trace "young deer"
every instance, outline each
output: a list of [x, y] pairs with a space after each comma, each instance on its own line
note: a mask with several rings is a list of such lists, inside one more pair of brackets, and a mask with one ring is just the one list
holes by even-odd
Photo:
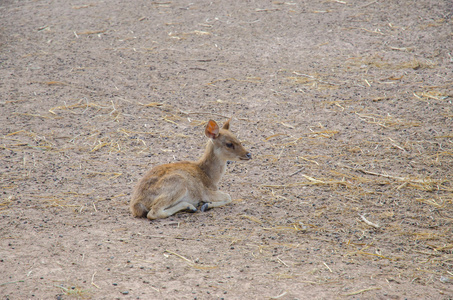
[[197, 211], [197, 207], [201, 205], [200, 210], [204, 211], [210, 208], [224, 206], [232, 201], [229, 194], [219, 191], [217, 186], [226, 169], [226, 161], [251, 160], [251, 154], [243, 147], [238, 139], [229, 131], [230, 119], [220, 129], [215, 121], [209, 120], [205, 130], [205, 135], [210, 139], [206, 147], [204, 155], [196, 162], [190, 162], [186, 161], [167, 164], [157, 166], [148, 171], [135, 187], [130, 205], [131, 213], [137, 217], [146, 217], [151, 220], [161, 218], [165, 218], [180, 211], [187, 210], [193, 212]]

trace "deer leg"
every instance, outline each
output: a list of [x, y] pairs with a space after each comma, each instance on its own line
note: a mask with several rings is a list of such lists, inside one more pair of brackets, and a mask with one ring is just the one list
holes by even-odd
[[201, 207], [200, 210], [203, 212], [207, 210], [212, 208], [224, 206], [232, 202], [230, 195], [219, 191], [216, 192], [209, 198], [216, 201], [205, 202]]
[[146, 217], [151, 220], [161, 218], [165, 218], [174, 214], [180, 211], [187, 210], [191, 212], [196, 212], [197, 210], [194, 205], [188, 202], [184, 201], [187, 194], [187, 188], [177, 192], [173, 196], [167, 195], [162, 195], [157, 198], [154, 205], [151, 208]]
[[151, 209], [147, 215], [147, 218], [151, 220], [161, 218], [165, 218], [170, 216], [180, 211], [188, 210], [188, 211], [192, 212], [196, 212], [197, 210], [193, 205], [187, 202], [181, 202], [177, 204], [170, 207], [169, 208]]

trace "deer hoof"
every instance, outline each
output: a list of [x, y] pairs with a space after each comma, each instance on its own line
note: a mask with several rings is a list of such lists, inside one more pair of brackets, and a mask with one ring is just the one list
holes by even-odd
[[208, 203], [205, 203], [201, 206], [200, 211], [203, 212], [204, 212], [208, 210]]

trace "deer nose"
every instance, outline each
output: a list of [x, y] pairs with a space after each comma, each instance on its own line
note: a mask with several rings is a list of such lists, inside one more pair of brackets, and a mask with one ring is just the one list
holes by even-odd
[[248, 159], [252, 159], [252, 156], [250, 152], [249, 151], [246, 155], [246, 156]]

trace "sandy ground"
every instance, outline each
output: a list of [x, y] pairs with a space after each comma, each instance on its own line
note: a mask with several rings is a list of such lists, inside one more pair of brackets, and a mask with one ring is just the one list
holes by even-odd
[[[1, 299], [425, 299], [453, 299], [453, 72], [453, 2], [444, 0], [398, 1], [178, 1], [24, 1], [4, 0], [0, 2], [0, 290]], [[230, 164], [220, 187], [234, 198], [231, 205], [201, 213], [184, 213], [152, 222], [131, 217], [128, 207], [132, 188], [148, 168], [160, 163], [198, 159], [206, 142], [203, 132], [207, 120], [211, 118], [221, 123], [233, 116], [231, 127], [255, 159]]]

